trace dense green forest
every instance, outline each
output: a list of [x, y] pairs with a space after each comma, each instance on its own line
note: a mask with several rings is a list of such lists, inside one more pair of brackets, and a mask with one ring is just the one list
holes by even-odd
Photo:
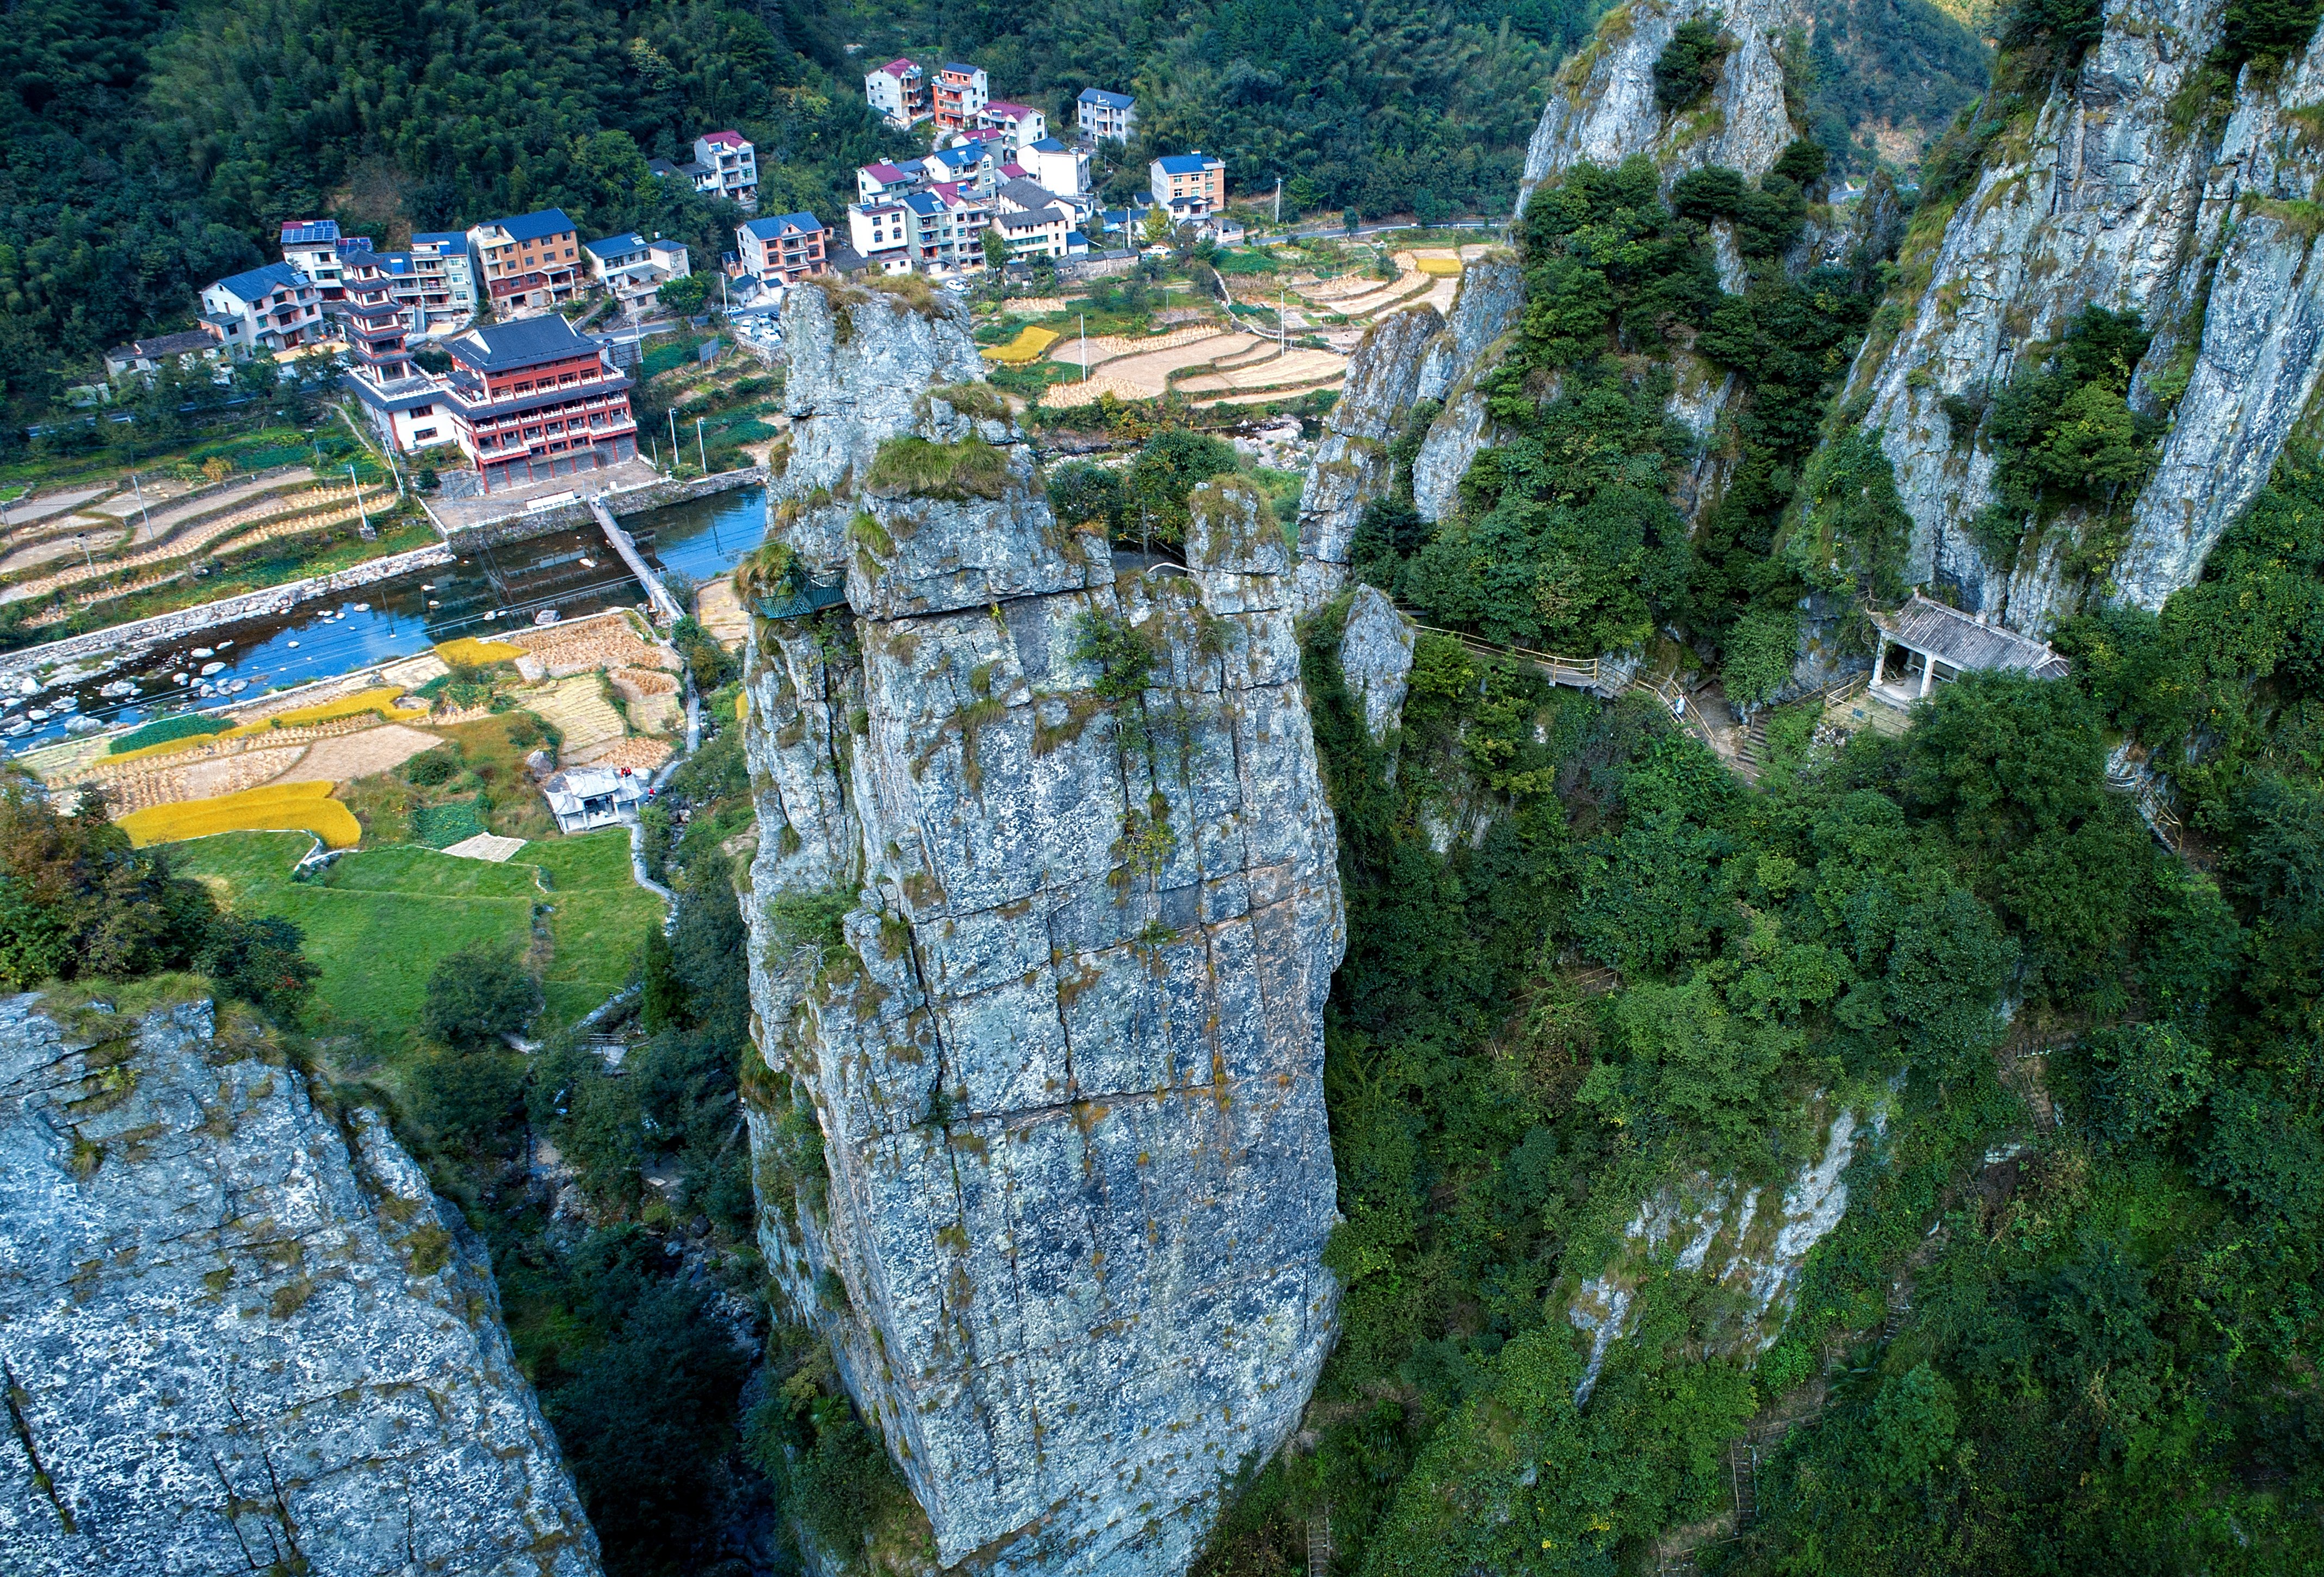
[[305, 0], [28, 0], [0, 18], [0, 388], [13, 413], [41, 408], [94, 353], [141, 332], [189, 322], [195, 291], [221, 274], [274, 259], [281, 220], [326, 214], [391, 247], [417, 229], [461, 228], [497, 215], [560, 205], [593, 236], [632, 226], [683, 237], [701, 266], [731, 249], [738, 211], [645, 173], [649, 157], [687, 158], [696, 133], [733, 125], [759, 145], [763, 208], [814, 209], [831, 220], [853, 196], [853, 166], [898, 147], [863, 105], [859, 81], [812, 9], [759, 6], [472, 0], [349, 8]]
[[[1757, 1422], [1804, 1414], [1759, 1472], [1758, 1515], [1744, 1536], [1698, 1550], [1702, 1570], [1757, 1573], [2297, 1572], [2324, 1563], [2324, 1414], [2312, 1360], [2324, 1307], [2324, 473], [2294, 458], [2161, 616], [2120, 609], [2069, 624], [2070, 681], [1975, 674], [1945, 689], [1907, 735], [1810, 748], [1807, 713], [1778, 714], [1776, 764], [1756, 793], [1646, 699], [1604, 706], [1424, 634], [1400, 734], [1374, 746], [1339, 676], [1332, 617], [1307, 631], [1305, 666], [1342, 836], [1351, 946], [1330, 1005], [1326, 1081], [1345, 1216], [1329, 1255], [1348, 1283], [1341, 1338], [1308, 1417], [1318, 1439], [1260, 1474], [1209, 1555], [1207, 1577], [1300, 1571], [1310, 1517], [1327, 1508], [1342, 1570], [1370, 1574], [1653, 1571], [1659, 1537], [1728, 1508], [1730, 1445]], [[1632, 1267], [1637, 1304], [1584, 1407], [1575, 1401], [1588, 1346], [1563, 1318], [1578, 1281], [1604, 1267], [1644, 1198], [1721, 1178], [1776, 1188], [1816, 1153], [1820, 1123], [1840, 1109], [1887, 1115], [1849, 1173], [1850, 1213], [1809, 1261], [1795, 1312], [1768, 1351], [1735, 1292], [1661, 1254]], [[2190, 764], [2176, 779], [2197, 834], [2185, 859], [2159, 846], [2105, 776], [2107, 741], [2123, 730]]]

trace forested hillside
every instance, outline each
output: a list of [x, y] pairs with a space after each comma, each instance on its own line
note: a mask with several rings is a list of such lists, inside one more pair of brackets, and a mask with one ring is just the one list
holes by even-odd
[[[1323, 9], [1286, 0], [1206, 0], [1167, 7], [1145, 0], [1038, 0], [1005, 8], [949, 6], [923, 0], [856, 0], [834, 18], [862, 58], [962, 59], [986, 67], [995, 97], [1017, 97], [1070, 126], [1074, 95], [1093, 84], [1139, 96], [1141, 134], [1124, 161], [1124, 184], [1142, 185], [1147, 157], [1196, 145], [1227, 159], [1231, 189], [1263, 194], [1283, 179], [1288, 209], [1438, 217], [1508, 210], [1552, 70], [1606, 11], [1601, 0], [1434, 0], [1419, 6], [1364, 3]], [[1824, 0], [1794, 42], [1791, 71], [1819, 140], [1845, 165], [1862, 171], [1880, 157], [1909, 164], [1984, 83], [1988, 51], [1966, 23], [1927, 0]]]
[[890, 146], [811, 13], [689, 1], [662, 5], [493, 0], [350, 7], [307, 0], [235, 0], [177, 6], [153, 0], [29, 0], [0, 24], [0, 374], [17, 410], [53, 392], [59, 370], [141, 331], [188, 322], [194, 291], [221, 273], [273, 260], [281, 219], [327, 214], [390, 247], [416, 229], [461, 227], [502, 214], [561, 205], [590, 236], [632, 226], [683, 236], [702, 263], [732, 248], [736, 213], [646, 174], [648, 157], [687, 158], [697, 133], [733, 125], [759, 144], [765, 208], [815, 208], [829, 220], [853, 195], [852, 167]]

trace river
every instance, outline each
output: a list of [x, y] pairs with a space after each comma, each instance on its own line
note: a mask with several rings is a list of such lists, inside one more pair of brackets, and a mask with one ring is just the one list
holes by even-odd
[[[0, 747], [18, 752], [65, 737], [67, 720], [77, 715], [110, 724], [141, 721], [188, 707], [244, 704], [266, 693], [417, 654], [445, 640], [531, 625], [543, 610], [569, 619], [614, 606], [641, 606], [644, 594], [594, 525], [478, 550], [456, 562], [362, 586], [337, 602], [305, 602], [287, 614], [217, 626], [94, 678], [32, 697], [12, 697], [0, 715], [0, 731], [28, 720], [31, 729], [0, 737]], [[724, 574], [761, 540], [765, 524], [764, 489], [749, 487], [628, 517], [622, 523], [657, 570], [680, 572], [700, 584]], [[200, 696], [195, 687], [203, 681], [219, 690], [238, 679], [247, 687], [230, 695]], [[103, 696], [101, 690], [124, 681], [139, 687], [135, 696]], [[78, 703], [71, 710], [56, 706], [66, 694]], [[51, 714], [44, 720], [26, 716], [34, 708]]]

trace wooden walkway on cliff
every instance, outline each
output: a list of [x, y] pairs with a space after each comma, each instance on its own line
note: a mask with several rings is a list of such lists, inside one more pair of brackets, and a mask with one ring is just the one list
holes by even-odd
[[1653, 678], [1600, 657], [1576, 658], [1537, 651], [1519, 646], [1491, 641], [1470, 633], [1415, 622], [1418, 629], [1454, 640], [1474, 655], [1510, 661], [1533, 669], [1555, 685], [1589, 690], [1609, 700], [1632, 689], [1655, 696], [1670, 715], [1725, 760], [1730, 759], [1720, 749], [1710, 724], [1674, 678]]

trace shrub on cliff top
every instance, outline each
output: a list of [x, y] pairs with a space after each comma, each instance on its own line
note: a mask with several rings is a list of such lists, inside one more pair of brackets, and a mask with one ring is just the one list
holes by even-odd
[[872, 495], [883, 498], [922, 496], [958, 502], [972, 498], [998, 499], [1005, 495], [1010, 477], [1006, 456], [992, 445], [974, 437], [943, 445], [908, 434], [881, 443], [866, 478], [866, 488]]
[[1735, 42], [1722, 32], [1716, 14], [1682, 23], [1656, 60], [1653, 69], [1657, 106], [1665, 112], [1680, 112], [1700, 103], [1717, 84], [1727, 55], [1735, 48]]

